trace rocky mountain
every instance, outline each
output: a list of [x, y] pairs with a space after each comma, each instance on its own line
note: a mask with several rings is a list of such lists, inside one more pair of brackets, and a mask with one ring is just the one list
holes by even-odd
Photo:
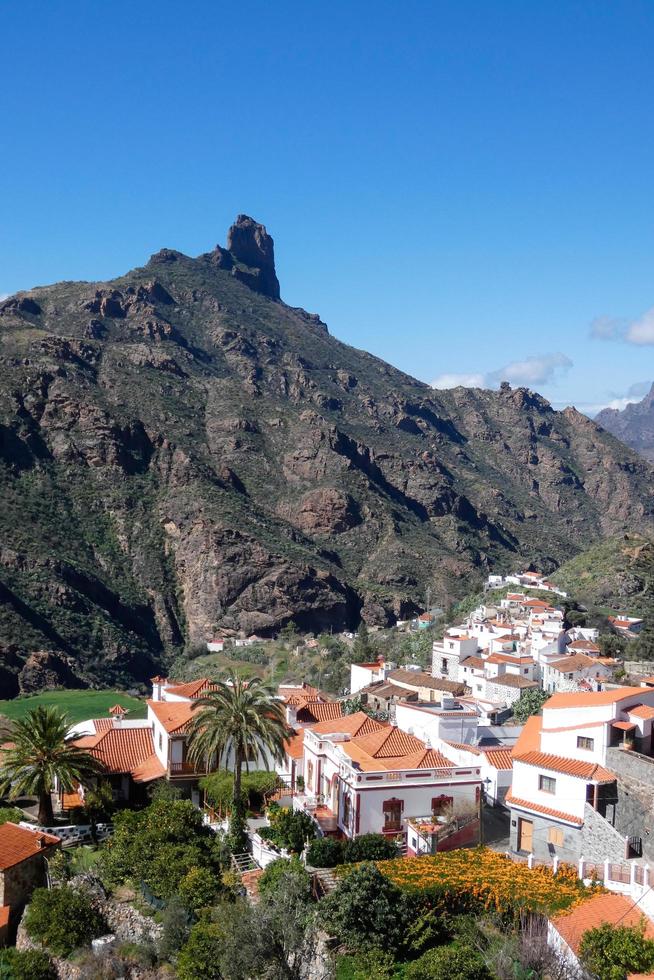
[[594, 421], [650, 461], [654, 463], [654, 383], [650, 390], [640, 402], [627, 405], [623, 410], [605, 409], [596, 416]]
[[331, 335], [320, 317], [281, 302], [272, 241], [264, 227], [242, 214], [228, 233], [227, 245], [193, 259], [169, 248], [160, 251], [144, 266], [108, 283], [65, 282], [15, 295], [0, 305], [0, 634], [4, 646], [0, 680], [3, 695], [53, 682], [123, 683], [148, 677], [188, 644], [200, 643], [218, 631], [270, 634], [290, 620], [315, 630], [385, 622], [422, 604], [427, 584], [440, 604], [462, 594], [490, 568], [506, 569], [532, 562], [549, 571], [593, 540], [654, 522], [653, 468], [572, 408], [558, 413], [541, 397], [525, 389], [436, 391]]
[[589, 608], [602, 608], [611, 611], [647, 617], [650, 622], [654, 612], [654, 539], [638, 533], [628, 533], [619, 536], [602, 540], [565, 563], [553, 575], [554, 581]]

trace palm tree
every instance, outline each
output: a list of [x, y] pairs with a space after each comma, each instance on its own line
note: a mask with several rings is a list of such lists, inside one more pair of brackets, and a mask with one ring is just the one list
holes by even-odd
[[41, 825], [50, 826], [54, 820], [51, 793], [56, 780], [64, 792], [71, 792], [77, 784], [100, 771], [100, 764], [87, 752], [78, 748], [66, 740], [70, 724], [66, 716], [54, 707], [38, 706], [30, 711], [24, 718], [11, 721], [6, 736], [9, 747], [3, 751], [0, 761], [0, 794], [9, 794], [10, 799], [15, 799], [22, 795], [36, 795], [39, 801], [38, 820]]
[[288, 732], [283, 704], [276, 698], [274, 690], [258, 676], [246, 681], [235, 672], [231, 671], [215, 680], [211, 689], [194, 703], [193, 709], [199, 711], [191, 721], [189, 732], [189, 759], [195, 764], [214, 765], [218, 769], [223, 761], [226, 767], [231, 757], [233, 764], [233, 795], [231, 833], [235, 836], [235, 824], [242, 810], [241, 799], [241, 781], [243, 765], [247, 766], [251, 758], [261, 755], [267, 763], [283, 759]]

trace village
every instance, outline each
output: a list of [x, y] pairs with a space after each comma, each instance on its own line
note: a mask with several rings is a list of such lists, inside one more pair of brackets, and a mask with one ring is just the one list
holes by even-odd
[[[380, 655], [366, 662], [351, 662], [348, 690], [331, 695], [299, 677], [281, 682], [271, 695], [283, 732], [278, 752], [256, 738], [246, 753], [247, 771], [263, 777], [261, 803], [248, 813], [239, 845], [231, 849], [227, 863], [250, 901], [259, 901], [259, 883], [270, 866], [292, 858], [312, 874], [314, 893], [327, 896], [335, 890], [334, 868], [345, 848], [374, 844], [372, 855], [408, 862], [486, 849], [515, 869], [547, 869], [553, 880], [566, 869], [585, 891], [583, 929], [634, 920], [654, 935], [654, 902], [652, 778], [654, 771], [654, 675], [626, 675], [623, 660], [603, 655], [596, 628], [569, 625], [557, 603], [566, 596], [536, 572], [489, 577], [482, 602], [431, 644], [431, 671], [413, 663], [396, 664]], [[23, 924], [33, 891], [52, 886], [52, 855], [111, 840], [114, 830], [109, 813], [145, 809], [168, 786], [171, 800], [188, 802], [203, 829], [221, 839], [230, 833], [230, 795], [217, 791], [216, 763], [194, 751], [196, 709], [225, 683], [206, 676], [187, 681], [154, 676], [144, 718], [133, 719], [119, 702], [103, 717], [77, 722], [65, 732], [65, 744], [93, 759], [93, 776], [68, 784], [55, 780], [51, 825], [38, 824], [29, 810], [0, 825], [0, 940], [32, 948]], [[581, 934], [572, 914], [548, 917], [547, 948], [578, 972]], [[394, 628], [427, 636], [437, 614], [428, 611]], [[636, 636], [644, 622], [626, 614], [609, 619], [614, 634]], [[108, 796], [107, 819], [83, 822], [100, 785]], [[297, 821], [298, 835], [279, 833], [279, 813]], [[229, 743], [220, 764], [228, 772], [235, 769], [234, 744]], [[206, 644], [210, 652], [225, 643], [212, 637]], [[260, 640], [244, 638], [240, 647]]]

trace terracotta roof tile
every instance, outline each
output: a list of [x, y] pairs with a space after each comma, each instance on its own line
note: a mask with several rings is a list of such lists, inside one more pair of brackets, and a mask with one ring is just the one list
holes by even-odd
[[60, 843], [60, 837], [21, 827], [11, 822], [8, 822], [0, 826], [0, 871], [3, 871], [43, 851], [40, 841], [46, 846], [53, 846]]
[[597, 659], [585, 655], [580, 653], [578, 654], [572, 654], [551, 662], [549, 666], [561, 672], [572, 672], [586, 668], [592, 668], [597, 666]]
[[389, 728], [388, 723], [379, 722], [369, 716], [364, 712], [360, 711], [337, 719], [323, 721], [311, 727], [311, 731], [319, 735], [323, 734], [344, 733], [352, 736], [363, 735]]
[[552, 695], [544, 705], [544, 709], [558, 708], [576, 708], [593, 707], [613, 704], [635, 695], [643, 696], [643, 687], [621, 687], [616, 689], [580, 694], [573, 692], [560, 692]]
[[573, 815], [529, 801], [513, 796], [510, 791], [505, 798], [505, 804], [509, 806], [514, 806], [535, 813], [547, 816], [580, 826], [583, 826], [583, 819]]
[[194, 716], [193, 707], [192, 703], [188, 701], [176, 702], [169, 702], [148, 700], [147, 704], [163, 727], [169, 734], [176, 733], [182, 734], [186, 731], [191, 720]]
[[619, 894], [610, 893], [596, 895], [571, 910], [552, 918], [552, 924], [574, 953], [578, 953], [582, 938], [585, 932], [603, 924], [632, 926], [636, 926], [643, 922], [646, 938], [654, 939], [654, 925], [631, 900]]
[[458, 693], [464, 691], [464, 685], [457, 682], [446, 679], [436, 678], [426, 672], [420, 671], [412, 671], [399, 668], [388, 673], [387, 679], [396, 683], [410, 684], [415, 687], [429, 688], [435, 690], [440, 690], [453, 693]]
[[541, 716], [534, 715], [527, 719], [515, 745], [512, 750], [512, 754], [515, 759], [516, 754], [532, 751], [540, 750], [541, 734], [543, 719]]
[[474, 746], [463, 743], [459, 743], [448, 741], [445, 743], [456, 749], [468, 751], [476, 755], [481, 755], [481, 750]]
[[637, 718], [646, 720], [654, 718], [654, 706], [646, 705], [643, 704], [635, 707], [626, 709], [628, 714]]
[[215, 689], [215, 685], [209, 678], [203, 678], [194, 681], [168, 686], [164, 689], [166, 693], [170, 693], [182, 697], [192, 699], [200, 697], [209, 691]]
[[289, 737], [285, 745], [286, 754], [291, 758], [296, 759], [300, 759], [303, 757], [304, 741], [304, 730], [301, 729], [297, 732], [293, 732]]
[[90, 749], [90, 753], [100, 762], [107, 773], [126, 774], [137, 770], [148, 759], [154, 754], [154, 748], [152, 731], [150, 727], [132, 728], [125, 726], [113, 728], [105, 733], [94, 747]]
[[342, 717], [343, 712], [341, 703], [337, 702], [323, 702], [315, 700], [313, 701], [307, 701], [297, 710], [296, 719], [299, 723], [306, 723], [310, 724], [323, 721]]
[[482, 750], [482, 754], [490, 766], [499, 770], [508, 770], [513, 768], [513, 758], [509, 749], [503, 748], [487, 749]]
[[531, 689], [539, 687], [538, 683], [520, 675], [512, 674], [504, 674], [497, 677], [488, 678], [489, 682], [497, 685], [523, 689]]
[[485, 662], [482, 658], [474, 656], [470, 656], [460, 662], [460, 666], [469, 667], [475, 669], [481, 669], [483, 670]]
[[526, 753], [513, 755], [514, 761], [583, 779], [601, 783], [610, 783], [616, 780], [615, 774], [597, 763], [582, 761], [539, 751], [531, 751]]
[[166, 771], [154, 752], [131, 770], [131, 775], [135, 782], [140, 783], [145, 783], [166, 776]]

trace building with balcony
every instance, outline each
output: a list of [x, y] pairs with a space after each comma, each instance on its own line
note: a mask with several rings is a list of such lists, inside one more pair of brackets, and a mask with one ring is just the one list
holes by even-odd
[[481, 796], [481, 779], [479, 765], [457, 766], [441, 752], [396, 726], [374, 720], [361, 711], [334, 721], [322, 722], [303, 732], [303, 761], [305, 792], [294, 797], [294, 805], [312, 815], [323, 833], [352, 838], [370, 832], [393, 836], [406, 834], [409, 819], [426, 814], [437, 815], [447, 808], [468, 812], [478, 808]]

